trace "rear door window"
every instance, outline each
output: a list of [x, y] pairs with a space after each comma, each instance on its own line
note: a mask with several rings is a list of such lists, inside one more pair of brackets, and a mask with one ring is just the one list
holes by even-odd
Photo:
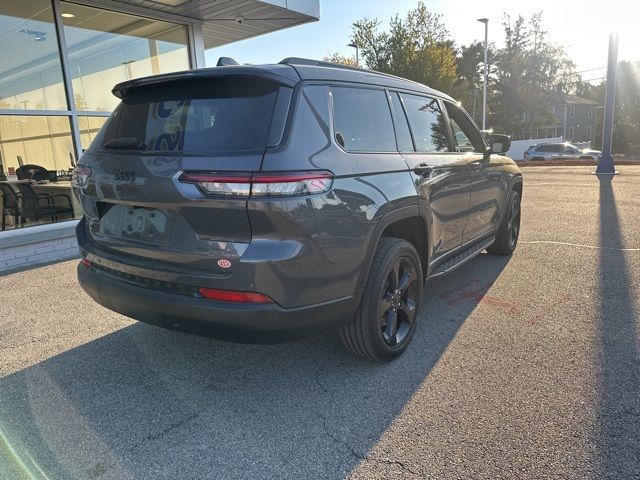
[[409, 122], [413, 135], [416, 151], [421, 152], [447, 152], [449, 149], [449, 143], [448, 130], [438, 103], [436, 99], [428, 97], [406, 94], [401, 94], [406, 109]]
[[333, 86], [332, 90], [334, 117], [334, 124], [336, 135], [336, 140], [347, 152], [397, 152], [397, 148], [392, 120], [386, 93], [382, 90]]
[[188, 81], [180, 85], [162, 85], [147, 87], [142, 91], [134, 90], [125, 97], [107, 123], [100, 146], [111, 151], [122, 150], [132, 150], [144, 153], [179, 154], [210, 154], [232, 152], [262, 152], [267, 145], [276, 100], [280, 86], [275, 83], [263, 80], [228, 77], [198, 81]]

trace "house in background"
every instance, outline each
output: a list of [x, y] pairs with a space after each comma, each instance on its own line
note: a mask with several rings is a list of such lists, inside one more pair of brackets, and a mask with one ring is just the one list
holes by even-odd
[[[549, 101], [554, 123], [534, 128], [532, 132], [533, 137], [526, 134], [516, 135], [514, 140], [525, 140], [530, 138], [555, 138], [562, 137], [567, 141], [575, 143], [590, 142], [594, 143], [596, 136], [596, 128], [597, 110], [601, 107], [597, 102], [574, 95], [559, 92], [555, 92], [551, 96]], [[523, 123], [529, 122], [528, 113], [522, 112], [518, 118]]]

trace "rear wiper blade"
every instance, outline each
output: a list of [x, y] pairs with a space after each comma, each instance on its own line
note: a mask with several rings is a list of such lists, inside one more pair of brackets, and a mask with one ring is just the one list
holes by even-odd
[[141, 150], [146, 148], [146, 144], [137, 138], [135, 137], [119, 137], [106, 142], [103, 146], [104, 148], [111, 149], [134, 149]]

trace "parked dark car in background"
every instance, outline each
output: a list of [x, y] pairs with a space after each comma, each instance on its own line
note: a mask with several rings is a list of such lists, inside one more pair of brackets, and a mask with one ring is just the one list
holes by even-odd
[[509, 256], [516, 247], [520, 226], [521, 172], [512, 160], [501, 155], [509, 149], [509, 137], [493, 135], [494, 152], [465, 111], [451, 98], [428, 87], [393, 76], [292, 57], [276, 65], [219, 67], [144, 78], [118, 84], [113, 91], [122, 101], [74, 170], [74, 189], [85, 213], [76, 230], [83, 259], [77, 268], [81, 286], [96, 302], [134, 319], [182, 331], [247, 342], [280, 342], [335, 329], [348, 350], [373, 361], [388, 361], [405, 351], [413, 335], [425, 284], [431, 278], [447, 274], [484, 250]]
[[530, 146], [524, 153], [524, 159], [529, 160], [536, 161], [552, 159], [572, 159], [595, 160], [597, 161], [601, 153], [601, 151], [589, 149], [581, 149], [569, 143], [544, 143]]

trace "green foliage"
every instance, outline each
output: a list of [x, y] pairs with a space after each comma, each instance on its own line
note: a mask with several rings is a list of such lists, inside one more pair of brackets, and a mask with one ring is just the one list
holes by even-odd
[[616, 92], [616, 109], [614, 126], [613, 145], [614, 152], [627, 152], [640, 153], [640, 62], [635, 62], [623, 61], [618, 64]]
[[416, 9], [409, 11], [404, 20], [397, 16], [390, 21], [389, 31], [381, 32], [379, 28], [381, 24], [380, 20], [364, 18], [353, 24], [352, 42], [359, 46], [368, 68], [382, 72], [396, 75], [422, 83], [445, 92], [453, 90], [457, 79], [456, 53], [453, 42], [449, 39], [449, 35], [441, 20], [441, 16], [428, 12], [424, 3], [420, 2]]
[[[543, 25], [542, 12], [527, 18], [520, 16], [514, 19], [505, 14], [502, 25], [504, 30], [504, 48], [498, 49], [489, 45], [489, 126], [499, 132], [515, 135], [533, 136], [536, 128], [555, 124], [559, 121], [552, 112], [550, 102], [554, 92], [572, 93], [604, 103], [604, 86], [581, 83], [573, 62], [568, 58], [563, 48], [551, 42]], [[367, 68], [413, 80], [447, 93], [461, 102], [470, 113], [476, 110], [475, 120], [481, 119], [483, 42], [475, 42], [457, 49], [440, 16], [429, 12], [423, 2], [419, 2], [416, 8], [408, 12], [405, 18], [393, 17], [385, 30], [378, 19], [363, 18], [353, 24], [351, 41], [358, 45]], [[614, 146], [618, 152], [635, 143], [640, 150], [640, 90], [639, 77], [640, 65], [621, 61], [618, 82], [618, 104], [614, 134]], [[351, 58], [333, 54], [324, 60], [355, 66]], [[526, 121], [521, 121], [520, 114], [526, 112]], [[600, 134], [601, 127], [597, 127], [596, 135]]]
[[[621, 61], [618, 65], [617, 74], [616, 97], [616, 107], [614, 119], [613, 142], [613, 153], [640, 153], [640, 62]], [[602, 81], [598, 86], [587, 82], [577, 82], [575, 89], [575, 94], [595, 101], [604, 106], [606, 91], [606, 81]], [[603, 111], [599, 110], [597, 117], [594, 146], [599, 149], [602, 145]]]
[[357, 65], [355, 57], [344, 56], [336, 52], [334, 52], [324, 57], [322, 61], [329, 62], [339, 64], [351, 67], [356, 67]]
[[[525, 134], [531, 136], [536, 127], [557, 123], [550, 109], [550, 94], [555, 91], [566, 91], [575, 80], [574, 65], [566, 56], [564, 49], [549, 42], [547, 32], [542, 25], [542, 14], [538, 13], [527, 19], [521, 16], [514, 21], [506, 14], [503, 23], [506, 45], [495, 53], [493, 74], [491, 123], [500, 130], [511, 135]], [[526, 122], [521, 122], [518, 115], [522, 112], [526, 112]]]
[[[458, 52], [457, 59], [457, 71], [458, 77], [455, 91], [451, 93], [473, 117], [478, 124], [481, 120], [482, 96], [483, 77], [484, 43], [477, 41], [467, 46], [461, 46]], [[494, 48], [489, 44], [489, 58], [493, 57]]]

